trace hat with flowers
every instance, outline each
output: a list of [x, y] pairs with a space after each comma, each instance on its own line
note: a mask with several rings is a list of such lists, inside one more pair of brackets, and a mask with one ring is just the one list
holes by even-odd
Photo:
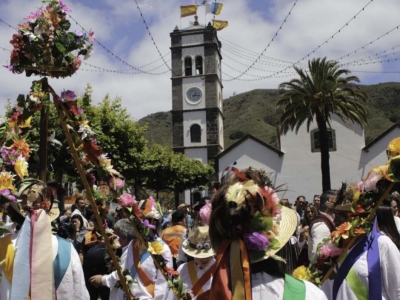
[[[231, 295], [234, 291], [243, 290], [244, 299], [251, 299], [251, 287], [249, 265], [270, 258], [280, 259], [275, 253], [282, 248], [294, 233], [297, 225], [297, 217], [294, 211], [279, 204], [279, 199], [270, 179], [264, 171], [251, 168], [240, 171], [232, 166], [224, 176], [222, 185], [214, 196], [212, 203], [212, 210], [210, 219], [209, 232], [212, 246], [216, 253], [217, 264], [211, 291], [211, 298], [221, 295]], [[238, 281], [231, 278], [235, 274], [240, 274], [242, 280]], [[223, 284], [223, 278], [229, 278], [230, 282], [229, 287]]]
[[209, 236], [209, 226], [205, 225], [206, 226], [197, 226], [192, 229], [189, 233], [188, 239], [185, 240], [182, 245], [182, 250], [188, 255], [192, 257], [199, 258], [206, 258], [216, 255], [211, 246], [211, 242]]

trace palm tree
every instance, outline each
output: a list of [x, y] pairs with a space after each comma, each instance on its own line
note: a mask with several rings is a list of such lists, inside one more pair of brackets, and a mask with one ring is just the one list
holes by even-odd
[[295, 66], [294, 68], [301, 79], [293, 79], [288, 82], [281, 83], [279, 87], [281, 95], [277, 105], [283, 107], [283, 111], [280, 117], [280, 126], [281, 132], [285, 134], [290, 130], [295, 130], [296, 134], [303, 123], [306, 122], [307, 126], [307, 130], [309, 133], [310, 124], [315, 120], [317, 124], [319, 132], [321, 159], [322, 185], [322, 191], [331, 190], [329, 156], [329, 141], [328, 130], [331, 126], [331, 115], [334, 114], [340, 117], [345, 124], [356, 123], [363, 127], [367, 122], [367, 111], [364, 105], [368, 97], [366, 93], [362, 91], [352, 83], [360, 81], [356, 76], [341, 77], [350, 73], [350, 71], [345, 69], [340, 69], [340, 65], [335, 61], [327, 61], [326, 57], [322, 59], [318, 58], [308, 62], [308, 72]]

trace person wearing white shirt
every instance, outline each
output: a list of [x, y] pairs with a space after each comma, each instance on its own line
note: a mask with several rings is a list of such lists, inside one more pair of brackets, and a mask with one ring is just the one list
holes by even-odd
[[[115, 234], [119, 236], [119, 239], [123, 252], [121, 256], [121, 268], [123, 272], [126, 268], [131, 271], [132, 279], [136, 282], [130, 284], [129, 288], [134, 296], [142, 300], [152, 299], [159, 300], [164, 299], [167, 289], [167, 282], [159, 270], [155, 267], [154, 262], [151, 256], [146, 254], [147, 250], [142, 250], [139, 257], [145, 258], [140, 260], [141, 268], [155, 285], [154, 293], [154, 297], [149, 292], [137, 273], [134, 269], [134, 258], [133, 251], [139, 250], [134, 249], [136, 237], [129, 219], [122, 219], [117, 221], [114, 226]], [[90, 282], [95, 286], [99, 286], [101, 285], [109, 287], [111, 289], [109, 299], [112, 300], [124, 300], [124, 292], [121, 288], [116, 288], [115, 285], [120, 279], [116, 271], [115, 271], [107, 275], [96, 275], [90, 278]], [[167, 256], [172, 257], [169, 249], [167, 245], [163, 242], [164, 252]], [[172, 268], [172, 258], [167, 264], [168, 267]], [[132, 274], [132, 272], [136, 272], [136, 274]], [[158, 241], [162, 242], [159, 238]]]
[[[334, 290], [334, 280], [328, 280], [323, 283], [322, 290], [326, 293], [328, 300], [345, 299], [351, 300], [364, 299], [378, 299], [376, 296], [384, 300], [391, 300], [400, 299], [400, 275], [398, 271], [400, 268], [400, 236], [395, 228], [393, 218], [389, 218], [392, 214], [390, 205], [384, 205], [379, 207], [376, 213], [377, 217], [377, 221], [375, 225], [375, 231], [371, 230], [372, 234], [377, 240], [377, 249], [372, 245], [366, 251], [358, 246], [363, 246], [364, 240], [359, 241], [349, 252], [338, 270], [338, 275], [342, 270], [343, 266], [347, 264], [346, 259], [351, 256], [352, 251], [359, 252], [359, 258], [351, 265], [350, 271], [346, 273], [343, 281], [336, 284], [338, 289]], [[368, 272], [371, 267], [369, 260], [369, 253], [370, 249], [380, 250], [374, 254], [379, 254], [380, 277], [376, 277], [377, 274]], [[381, 296], [377, 295], [373, 296], [370, 290], [370, 283], [380, 288]], [[365, 243], [371, 243], [368, 239]], [[358, 279], [355, 282], [354, 278]]]

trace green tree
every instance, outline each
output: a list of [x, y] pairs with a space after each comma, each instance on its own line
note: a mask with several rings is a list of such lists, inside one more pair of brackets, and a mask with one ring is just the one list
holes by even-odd
[[286, 133], [290, 130], [295, 130], [296, 134], [305, 121], [309, 132], [310, 124], [315, 120], [319, 130], [321, 158], [322, 186], [323, 191], [331, 189], [329, 154], [329, 146], [328, 129], [331, 125], [331, 115], [334, 114], [340, 117], [345, 124], [356, 123], [363, 127], [367, 122], [367, 111], [364, 104], [368, 98], [366, 93], [362, 91], [352, 83], [360, 81], [356, 76], [351, 76], [343, 77], [351, 72], [345, 69], [340, 69], [340, 65], [335, 61], [329, 61], [325, 58], [317, 58], [308, 62], [308, 72], [295, 66], [294, 68], [300, 79], [293, 79], [288, 82], [281, 83], [279, 87], [281, 95], [277, 105], [283, 107], [283, 111], [280, 117], [280, 127], [282, 133]]

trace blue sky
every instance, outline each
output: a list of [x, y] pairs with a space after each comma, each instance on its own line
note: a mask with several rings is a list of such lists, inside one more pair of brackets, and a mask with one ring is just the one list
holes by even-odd
[[[224, 98], [228, 98], [233, 94], [260, 88], [277, 88], [279, 84], [294, 77], [290, 62], [296, 62], [312, 51], [318, 49], [310, 57], [327, 57], [333, 60], [349, 53], [347, 58], [339, 59], [340, 64], [362, 58], [361, 65], [347, 67], [361, 79], [361, 85], [392, 81], [400, 82], [400, 73], [369, 73], [374, 72], [400, 72], [400, 62], [374, 63], [384, 59], [394, 59], [400, 56], [400, 28], [384, 35], [400, 23], [398, 16], [400, 5], [398, 0], [373, 1], [365, 0], [298, 0], [289, 17], [289, 12], [296, 0], [220, 0], [224, 5], [221, 15], [215, 18], [229, 21], [229, 27], [217, 33], [222, 41]], [[165, 73], [159, 75], [106, 73], [84, 71], [83, 69], [99, 70], [87, 65], [81, 65], [82, 70], [71, 78], [49, 81], [59, 93], [64, 89], [70, 89], [82, 94], [87, 83], [91, 84], [94, 91], [94, 101], [100, 101], [108, 93], [113, 97], [121, 97], [123, 105], [127, 107], [132, 116], [137, 119], [154, 112], [171, 110], [171, 86], [169, 68], [164, 65], [142, 21], [134, 0], [64, 0], [72, 10], [71, 14], [86, 30], [93, 29], [97, 39], [113, 53], [133, 66], [150, 65], [141, 69], [155, 73]], [[194, 3], [188, 0], [137, 0], [159, 50], [169, 65], [170, 32], [177, 26], [188, 27], [193, 17], [179, 19], [179, 6]], [[3, 111], [8, 98], [14, 100], [19, 93], [28, 93], [32, 78], [12, 74], [0, 67], [0, 79], [3, 87], [0, 91], [0, 115]], [[41, 4], [41, 0], [0, 0], [0, 19], [14, 26]], [[125, 70], [129, 68], [95, 43], [95, 54], [85, 62], [98, 67], [113, 70]], [[0, 22], [0, 48], [12, 49], [9, 42], [14, 30]], [[9, 61], [9, 52], [0, 49], [0, 59], [3, 65]], [[253, 67], [238, 80], [231, 80], [250, 67], [254, 63]], [[203, 8], [199, 8], [199, 21], [204, 22]], [[255, 64], [255, 59], [267, 47], [264, 56]], [[284, 71], [269, 78], [259, 79], [282, 70]], [[354, 54], [353, 51], [371, 42], [375, 41]], [[329, 38], [348, 23], [334, 38]], [[279, 28], [286, 16], [288, 20]], [[365, 10], [353, 18], [365, 6]], [[79, 27], [72, 21], [74, 29]], [[207, 22], [213, 17], [208, 14]], [[278, 35], [271, 41], [278, 29]]]

